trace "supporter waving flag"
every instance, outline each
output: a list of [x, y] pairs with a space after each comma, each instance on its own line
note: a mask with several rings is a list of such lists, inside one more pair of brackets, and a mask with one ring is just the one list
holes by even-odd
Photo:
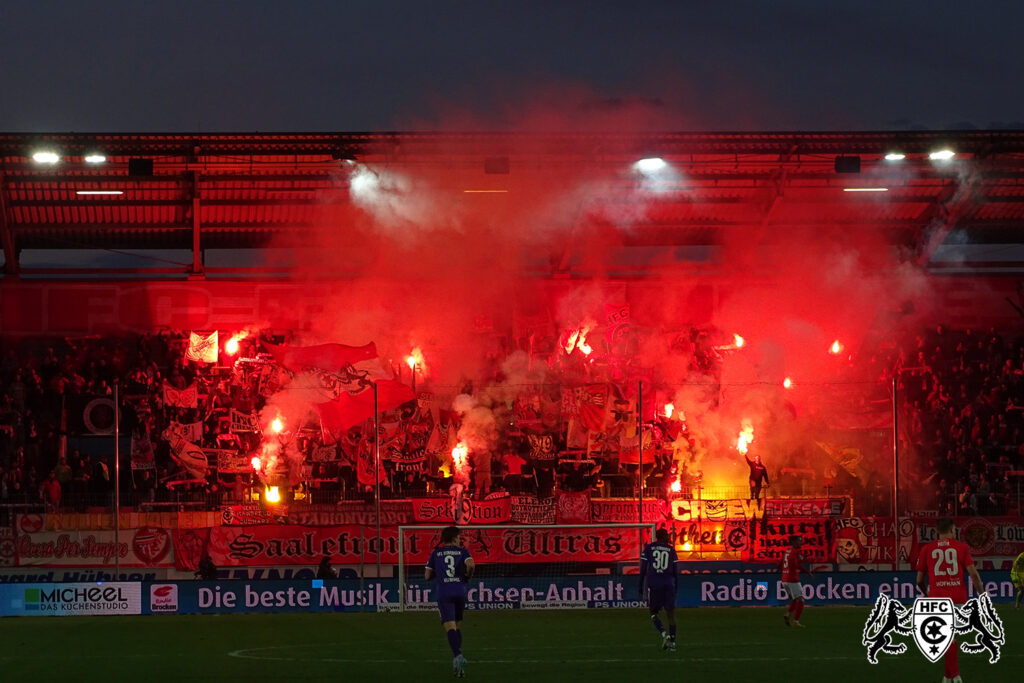
[[293, 389], [306, 392], [310, 401], [320, 418], [323, 430], [337, 438], [339, 434], [374, 416], [374, 385], [377, 389], [377, 412], [390, 410], [415, 399], [412, 389], [394, 379], [392, 373], [385, 368], [378, 358], [375, 344], [371, 342], [362, 346], [348, 346], [340, 344], [327, 344], [305, 347], [288, 347], [281, 345], [266, 345], [278, 363], [289, 371], [297, 374], [292, 385]]

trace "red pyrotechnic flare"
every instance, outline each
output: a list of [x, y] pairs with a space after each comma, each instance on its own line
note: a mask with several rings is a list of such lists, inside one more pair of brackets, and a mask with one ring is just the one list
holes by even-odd
[[587, 343], [586, 338], [592, 328], [588, 324], [572, 332], [567, 339], [564, 346], [567, 355], [572, 353], [574, 349], [578, 349], [585, 355], [590, 355], [592, 352], [592, 347]]
[[255, 472], [260, 472], [262, 464], [261, 459], [257, 456], [253, 456], [251, 460], [251, 466]]
[[405, 360], [409, 367], [414, 370], [418, 367], [422, 370], [424, 366], [424, 357], [420, 347], [415, 347], [411, 352], [409, 356], [407, 356]]
[[284, 423], [280, 416], [277, 416], [271, 423], [271, 428], [273, 432], [277, 433], [281, 433], [284, 428]]
[[748, 450], [749, 444], [753, 442], [754, 438], [753, 429], [752, 425], [748, 424], [744, 424], [743, 428], [737, 439], [737, 449], [740, 453], [745, 455]]
[[783, 381], [782, 383], [784, 388], [789, 388], [792, 386], [792, 382], [790, 378], [786, 377]]
[[678, 478], [671, 482], [670, 489], [673, 493], [679, 493], [681, 490], [681, 482]]
[[229, 338], [224, 347], [225, 351], [228, 355], [235, 355], [239, 349], [239, 342], [249, 335], [245, 332], [241, 332], [235, 334]]
[[674, 404], [670, 403], [666, 403], [664, 407], [664, 414], [666, 418], [671, 418], [675, 409]]
[[452, 458], [457, 467], [461, 467], [465, 460], [468, 454], [468, 450], [463, 442], [459, 442], [452, 450]]
[[829, 350], [831, 354], [838, 355], [843, 349], [843, 345], [838, 341], [840, 340], [835, 340], [832, 344]]
[[734, 333], [734, 342], [736, 348], [740, 348], [744, 346], [745, 341], [743, 337], [739, 335]]

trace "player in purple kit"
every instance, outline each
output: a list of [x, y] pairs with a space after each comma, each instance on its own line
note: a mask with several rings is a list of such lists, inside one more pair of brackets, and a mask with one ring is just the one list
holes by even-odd
[[[677, 555], [671, 544], [668, 531], [663, 527], [656, 530], [655, 541], [646, 545], [642, 551], [640, 563], [640, 594], [642, 599], [646, 588], [648, 605], [652, 622], [662, 637], [662, 649], [674, 651], [676, 647], [676, 624], [674, 616], [677, 588]], [[669, 627], [667, 634], [659, 617], [659, 613], [664, 608]]]
[[442, 530], [440, 544], [433, 550], [425, 568], [425, 580], [436, 578], [436, 596], [441, 618], [453, 656], [453, 672], [456, 677], [463, 677], [466, 660], [461, 651], [462, 636], [459, 626], [462, 619], [466, 597], [466, 589], [465, 584], [473, 575], [475, 564], [470, 554], [462, 545], [460, 530], [454, 525]]

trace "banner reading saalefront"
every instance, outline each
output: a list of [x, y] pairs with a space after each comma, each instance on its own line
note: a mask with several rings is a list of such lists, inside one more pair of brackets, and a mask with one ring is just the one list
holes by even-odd
[[[375, 561], [378, 546], [374, 528], [349, 525], [326, 527], [306, 527], [292, 525], [238, 526], [224, 526], [211, 529], [206, 552], [217, 567], [302, 564], [314, 566], [327, 554], [335, 564], [355, 564]], [[551, 529], [495, 529], [465, 529], [462, 536], [465, 546], [479, 563], [532, 563], [568, 561], [586, 562], [634, 561], [638, 545], [640, 530], [579, 528]], [[424, 562], [439, 540], [439, 529], [407, 530], [403, 561], [408, 564]], [[383, 527], [380, 560], [389, 565], [398, 561], [397, 527]], [[649, 534], [643, 533], [645, 543]]]

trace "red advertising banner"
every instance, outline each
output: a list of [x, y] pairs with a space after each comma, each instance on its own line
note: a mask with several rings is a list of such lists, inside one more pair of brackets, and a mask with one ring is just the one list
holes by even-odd
[[[893, 565], [895, 550], [895, 529], [892, 517], [852, 517], [836, 519], [837, 551], [835, 559], [841, 570], [877, 569], [877, 565]], [[912, 555], [916, 558], [916, 526], [913, 520], [908, 518], [900, 518], [900, 562], [909, 563]], [[934, 518], [930, 526], [934, 529]]]
[[764, 506], [768, 517], [807, 517], [838, 516], [847, 511], [847, 498], [816, 498], [814, 499], [766, 499]]
[[518, 524], [551, 525], [556, 523], [556, 511], [555, 497], [539, 499], [535, 496], [511, 496], [511, 514], [512, 522]]
[[[837, 519], [837, 548], [836, 561], [842, 569], [875, 569], [879, 565], [892, 565], [895, 548], [895, 529], [892, 517], [854, 517]], [[1024, 550], [1024, 519], [1017, 517], [961, 517], [955, 519], [957, 537], [968, 545], [973, 558], [988, 558], [978, 562], [979, 568], [1003, 569], [1001, 558], [1013, 559]], [[918, 551], [922, 545], [937, 538], [936, 517], [914, 517], [900, 518], [900, 561], [914, 566]]]
[[201, 559], [207, 548], [210, 529], [177, 529], [172, 532], [172, 538], [174, 549], [175, 568], [182, 571], [195, 571]]
[[[635, 523], [639, 521], [639, 507], [637, 499], [631, 498], [614, 498], [610, 499], [591, 499], [591, 522], [596, 523]], [[657, 524], [671, 519], [671, 511], [667, 502], [661, 499], [643, 500], [643, 523], [653, 523]]]
[[769, 519], [766, 523], [758, 522], [750, 525], [749, 538], [741, 557], [744, 562], [763, 563], [780, 563], [783, 555], [790, 547], [790, 535], [799, 535], [803, 540], [802, 548], [804, 560], [809, 563], [832, 562], [835, 555], [835, 521], [830, 518], [792, 518], [788, 519]]
[[590, 523], [591, 502], [589, 492], [567, 492], [559, 491], [557, 497], [556, 508], [557, 520], [559, 524]]
[[[367, 562], [375, 561], [378, 544], [373, 527], [362, 528], [362, 537], [359, 526], [309, 527], [280, 525], [244, 527], [218, 527], [211, 529], [207, 551], [216, 566], [281, 565], [301, 564], [315, 566], [325, 554], [336, 564], [357, 564], [361, 558]], [[648, 538], [638, 539], [639, 531], [630, 529], [495, 529], [466, 529], [463, 534], [464, 544], [478, 563], [535, 563], [569, 561], [582, 562], [610, 562], [634, 560], [639, 542]], [[407, 532], [404, 560], [408, 564], [424, 562], [439, 540], [439, 529], [425, 529]], [[398, 561], [397, 532], [396, 527], [384, 527], [380, 545], [382, 562], [392, 564]]]
[[[509, 523], [512, 518], [512, 498], [508, 495], [478, 501], [462, 498], [462, 524], [496, 524]], [[442, 498], [433, 498], [411, 499], [413, 521], [428, 524], [454, 524], [454, 500], [448, 497]]]
[[273, 524], [279, 521], [276, 515], [272, 514], [263, 505], [252, 503], [247, 504], [227, 505], [221, 507], [221, 523], [227, 525], [246, 525]]
[[711, 521], [760, 519], [765, 516], [770, 517], [807, 517], [811, 518], [841, 515], [846, 508], [848, 498], [818, 498], [814, 499], [770, 499], [762, 501], [743, 499], [709, 499], [703, 500], [681, 499], [672, 500], [670, 504], [672, 518], [680, 521], [688, 521], [700, 519]]
[[[353, 524], [376, 525], [376, 506], [372, 503], [353, 501], [343, 501], [335, 505], [306, 505], [294, 504], [289, 508], [286, 518], [288, 524], [316, 526], [331, 526]], [[409, 524], [413, 522], [413, 503], [410, 499], [396, 501], [380, 501], [381, 525], [390, 526]]]
[[83, 531], [18, 533], [14, 542], [18, 566], [61, 567], [112, 567], [115, 563], [115, 554], [120, 567], [169, 567], [174, 565], [171, 533], [165, 529], [154, 527], [143, 527], [136, 529], [128, 529], [121, 532], [119, 540], [115, 544], [114, 531]]

